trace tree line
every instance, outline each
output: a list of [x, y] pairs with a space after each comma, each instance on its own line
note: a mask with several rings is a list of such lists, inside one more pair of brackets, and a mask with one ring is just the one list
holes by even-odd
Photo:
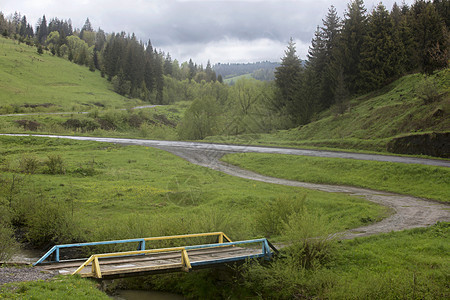
[[45, 15], [38, 20], [35, 31], [27, 21], [26, 16], [21, 16], [18, 12], [7, 18], [0, 12], [0, 31], [3, 36], [10, 37], [27, 44], [36, 46], [39, 53], [46, 49], [56, 56], [65, 58], [80, 65], [85, 65], [92, 71], [98, 70], [112, 83], [115, 91], [122, 95], [137, 98], [157, 104], [167, 104], [176, 100], [165, 98], [167, 86], [174, 80], [180, 82], [184, 81], [209, 82], [222, 81], [218, 78], [209, 61], [205, 67], [196, 64], [192, 61], [180, 63], [176, 60], [172, 60], [170, 54], [154, 49], [149, 39], [147, 43], [138, 40], [134, 34], [128, 34], [124, 32], [107, 34], [100, 28], [94, 30], [88, 18], [81, 29], [74, 29], [70, 20], [61, 20], [55, 17], [48, 22]]
[[280, 67], [275, 72], [277, 93], [272, 102], [274, 109], [287, 118], [291, 127], [308, 123], [314, 114], [335, 105], [339, 113], [346, 109], [346, 102], [350, 96], [369, 92], [380, 88], [406, 74], [416, 72], [431, 74], [438, 69], [447, 68], [449, 60], [449, 47], [450, 37], [448, 29], [450, 18], [450, 0], [437, 0], [431, 1], [417, 0], [410, 7], [404, 3], [400, 6], [395, 3], [390, 13], [381, 2], [369, 14], [364, 6], [363, 0], [352, 0], [348, 5], [343, 20], [339, 17], [334, 6], [330, 7], [322, 25], [317, 27], [309, 49], [305, 67], [296, 54], [295, 44], [291, 38]]
[[150, 40], [146, 43], [139, 41], [134, 34], [129, 35], [124, 32], [107, 34], [101, 29], [93, 30], [88, 18], [81, 30], [73, 29], [70, 20], [53, 19], [48, 23], [43, 16], [35, 31], [19, 13], [7, 19], [0, 13], [0, 31], [3, 35], [13, 37], [23, 42], [46, 47], [54, 55], [64, 57], [76, 63], [88, 66], [92, 71], [99, 70], [112, 84], [116, 92], [126, 96], [140, 98], [155, 104], [168, 104], [178, 101], [192, 101], [179, 127], [179, 134], [182, 139], [201, 139], [213, 135], [229, 135], [268, 132], [275, 129], [290, 128], [310, 122], [313, 116], [332, 106], [337, 113], [345, 113], [350, 97], [379, 89], [406, 74], [416, 72], [430, 74], [439, 69], [448, 67], [450, 35], [448, 29], [450, 0], [416, 0], [411, 6], [394, 4], [390, 12], [381, 2], [368, 14], [362, 0], [351, 0], [342, 19], [332, 5], [314, 34], [306, 61], [301, 61], [296, 52], [295, 44], [291, 38], [280, 65], [275, 69], [275, 80], [271, 82], [260, 82], [248, 79], [239, 81], [233, 86], [222, 85], [222, 76], [217, 76], [209, 61], [205, 68], [190, 60], [181, 64], [169, 54], [154, 49]]

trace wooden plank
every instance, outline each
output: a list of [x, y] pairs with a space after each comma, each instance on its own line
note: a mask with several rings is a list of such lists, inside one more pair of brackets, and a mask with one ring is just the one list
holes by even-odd
[[140, 267], [132, 268], [128, 268], [112, 270], [102, 270], [102, 276], [114, 275], [119, 274], [131, 273], [142, 272], [146, 272], [167, 269], [181, 269], [182, 267], [181, 261], [180, 263], [176, 264], [169, 264], [154, 266]]
[[[128, 263], [131, 261], [147, 261], [167, 259], [176, 259], [180, 258], [180, 253], [150, 253], [152, 254], [129, 256], [100, 258], [101, 265], [113, 263]], [[188, 250], [187, 252], [189, 257], [193, 258], [199, 255], [215, 255], [219, 253], [230, 253], [244, 251], [242, 250], [248, 248], [234, 247], [222, 247], [220, 248], [200, 249]], [[42, 265], [43, 268], [47, 270], [53, 270], [57, 269], [74, 267], [78, 268], [80, 265], [80, 261], [71, 262], [70, 260], [65, 262], [46, 264]], [[91, 265], [89, 264], [87, 267]]]

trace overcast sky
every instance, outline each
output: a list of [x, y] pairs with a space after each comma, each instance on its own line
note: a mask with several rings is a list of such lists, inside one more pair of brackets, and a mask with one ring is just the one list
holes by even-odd
[[[55, 17], [65, 20], [71, 18], [74, 28], [81, 28], [88, 17], [94, 28], [100, 27], [107, 33], [124, 31], [128, 33], [135, 33], [138, 38], [145, 42], [150, 38], [154, 47], [170, 53], [173, 59], [177, 59], [182, 62], [192, 58], [194, 62], [206, 64], [208, 59], [213, 63], [271, 61], [280, 61], [290, 37], [294, 37], [299, 57], [304, 60], [316, 27], [320, 25], [330, 6], [334, 4], [341, 18], [346, 10], [348, 1], [300, 0], [126, 0], [0, 0], [0, 9], [6, 17], [16, 11], [26, 16], [30, 24], [35, 28], [37, 20], [45, 14], [47, 21]], [[365, 0], [365, 6], [369, 12], [381, 1], [378, 0]], [[383, 4], [390, 10], [395, 0], [383, 0]], [[405, 0], [408, 5], [414, 0]], [[397, 1], [400, 5], [402, 0]]]

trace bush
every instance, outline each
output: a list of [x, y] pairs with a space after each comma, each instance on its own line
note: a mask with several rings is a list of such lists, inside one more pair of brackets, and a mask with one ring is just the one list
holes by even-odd
[[287, 250], [288, 255], [291, 257], [298, 267], [308, 269], [316, 269], [329, 261], [334, 253], [334, 248], [337, 235], [330, 235], [333, 231], [334, 225], [328, 218], [317, 212], [311, 213], [305, 209], [300, 213], [295, 213], [289, 216], [289, 220], [285, 225], [284, 238], [292, 244]]
[[436, 79], [429, 76], [430, 77], [426, 77], [418, 84], [417, 91], [417, 95], [422, 101], [423, 99], [424, 104], [429, 104], [434, 102], [441, 101], [440, 100], [442, 96], [439, 92], [439, 90], [438, 83]]
[[13, 230], [9, 225], [0, 223], [0, 261], [8, 261], [12, 256], [15, 252], [18, 247], [18, 245], [14, 238], [14, 234]]
[[29, 211], [26, 217], [27, 237], [28, 241], [34, 245], [40, 247], [49, 244], [55, 244], [59, 243], [70, 242], [78, 238], [77, 234], [78, 232], [77, 227], [73, 219], [71, 209], [64, 203], [54, 202], [42, 196], [40, 199], [31, 199], [33, 202], [33, 210]]
[[261, 207], [258, 211], [255, 217], [256, 225], [256, 229], [260, 232], [266, 237], [270, 237], [275, 235], [279, 235], [283, 230], [291, 215], [293, 214], [297, 214], [303, 211], [306, 196], [304, 194], [300, 199], [296, 197], [292, 198], [286, 196], [282, 196], [276, 199], [273, 199]]
[[47, 167], [48, 168], [46, 173], [54, 175], [59, 174], [65, 174], [64, 162], [63, 161], [62, 156], [53, 154], [54, 155], [48, 155], [48, 159], [45, 163]]
[[23, 156], [20, 160], [19, 167], [22, 173], [29, 174], [34, 174], [36, 171], [39, 165], [39, 161], [36, 157], [32, 156]]
[[73, 174], [76, 174], [84, 177], [89, 176], [93, 176], [97, 174], [98, 173], [94, 166], [95, 166], [96, 162], [93, 160], [91, 161], [89, 161], [84, 164], [80, 164], [74, 171], [73, 169]]
[[13, 230], [10, 225], [10, 214], [7, 208], [0, 204], [0, 258], [0, 262], [9, 260], [12, 256], [18, 247], [18, 245], [14, 238], [14, 234]]
[[35, 131], [37, 131], [41, 125], [41, 124], [35, 121], [27, 120], [15, 120], [17, 121], [13, 121], [20, 126], [22, 126], [24, 130]]

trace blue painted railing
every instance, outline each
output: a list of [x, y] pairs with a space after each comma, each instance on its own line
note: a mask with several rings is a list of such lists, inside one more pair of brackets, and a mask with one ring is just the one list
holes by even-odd
[[59, 262], [60, 260], [60, 249], [65, 248], [79, 247], [88, 246], [105, 245], [112, 244], [117, 244], [126, 243], [139, 242], [139, 249], [137, 250], [145, 250], [145, 238], [137, 238], [135, 239], [118, 240], [108, 241], [93, 242], [81, 243], [68, 244], [56, 245], [54, 246], [36, 262], [32, 265], [34, 266], [43, 262], [51, 255], [55, 252], [55, 259], [51, 262]]
[[[261, 243], [262, 247], [262, 250], [260, 254], [249, 255], [233, 257], [232, 258], [220, 259], [203, 261], [195, 262], [191, 262], [191, 266], [196, 266], [217, 263], [222, 263], [241, 260], [257, 258], [263, 258], [267, 260], [271, 259], [274, 253], [278, 253], [278, 250], [272, 245], [270, 243], [265, 237], [261, 239], [257, 239], [240, 241], [224, 243], [220, 244], [220, 248], [221, 247], [250, 244], [257, 243]], [[187, 250], [201, 249], [208, 248], [213, 248], [218, 247], [218, 244], [204, 244], [206, 245], [201, 245], [187, 246], [183, 247]], [[275, 251], [273, 252], [271, 251], [271, 247]]]
[[[95, 242], [79, 243], [55, 245], [37, 261], [33, 266], [43, 263], [50, 255], [54, 254], [54, 259], [49, 262], [60, 262], [60, 249], [67, 248], [88, 246], [105, 245], [129, 243], [139, 243], [138, 249], [135, 251], [129, 251], [122, 254], [131, 253], [143, 253], [146, 249], [146, 241], [168, 240], [172, 239], [189, 238], [199, 237], [216, 236], [218, 237], [218, 242], [219, 243], [187, 246], [182, 247], [186, 250], [188, 250], [217, 247], [241, 245], [255, 243], [262, 243], [262, 250], [261, 254], [252, 255], [252, 256], [239, 257], [223, 260], [217, 260], [218, 263], [226, 261], [237, 260], [241, 260], [247, 258], [265, 257], [266, 259], [270, 259], [273, 254], [270, 249], [274, 250], [275, 254], [279, 252], [266, 238], [233, 242], [222, 232], [214, 232], [212, 233], [190, 234], [184, 235], [166, 236], [162, 237], [140, 238], [120, 240], [105, 241]], [[200, 265], [204, 262], [197, 262], [192, 265]], [[225, 239], [229, 242], [224, 242]]]

